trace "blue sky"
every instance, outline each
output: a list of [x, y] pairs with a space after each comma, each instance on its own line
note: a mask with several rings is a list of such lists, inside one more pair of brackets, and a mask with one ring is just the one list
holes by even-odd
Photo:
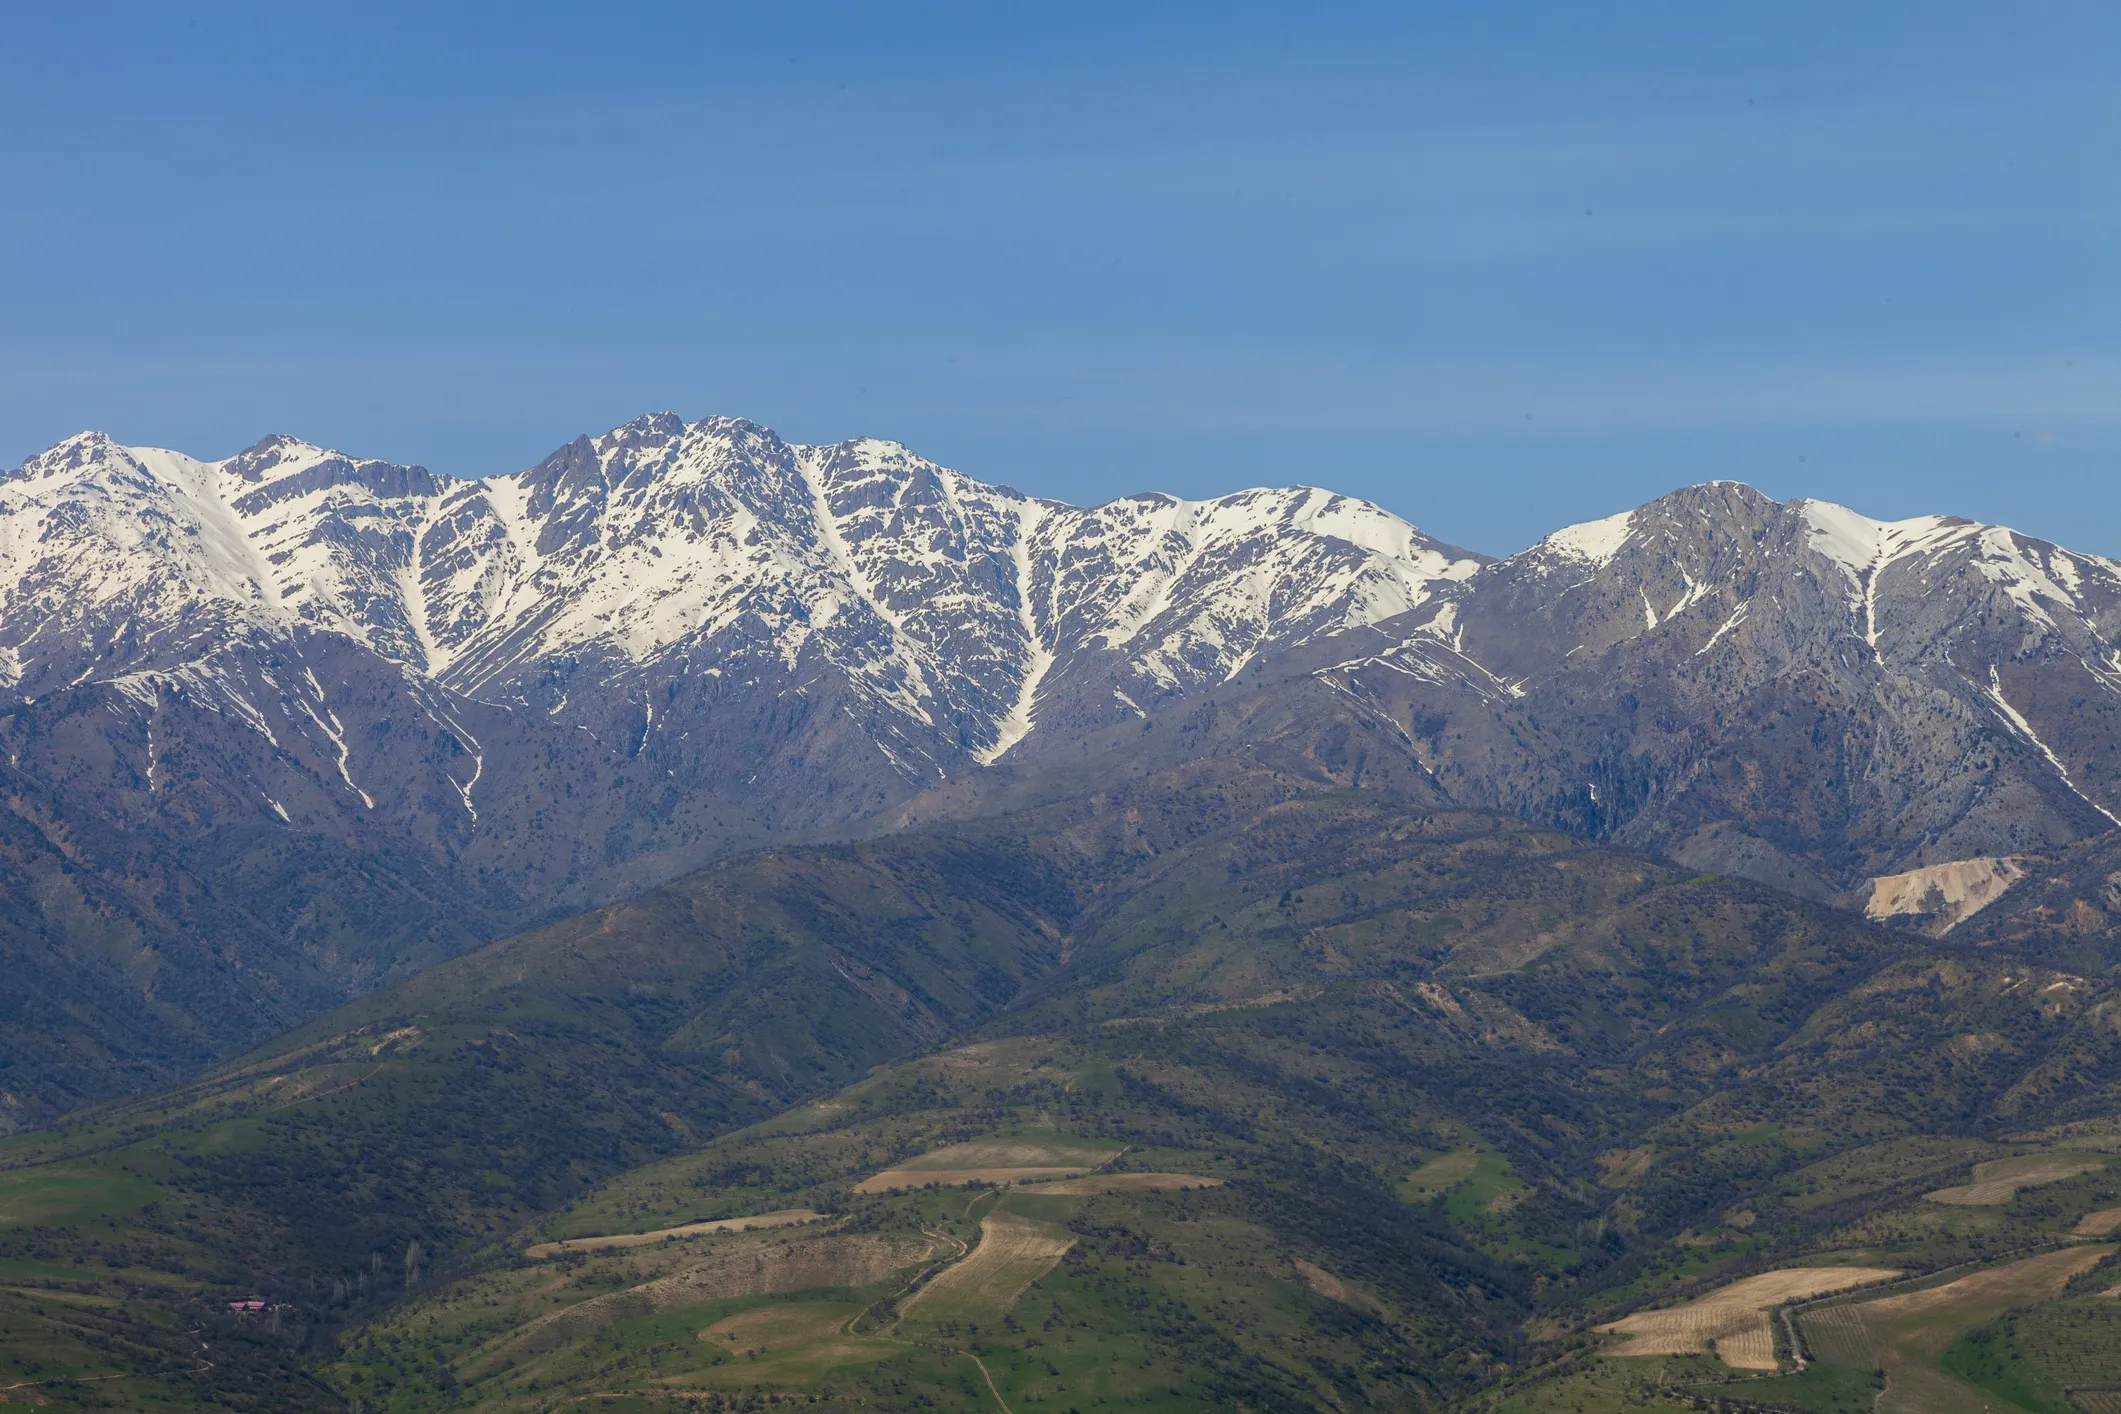
[[883, 5], [110, 5], [0, 4], [0, 465], [84, 427], [218, 457], [275, 430], [466, 476], [523, 467], [566, 439], [653, 409], [749, 415], [800, 441], [886, 435], [980, 476], [1071, 500], [1306, 481], [1374, 498], [1446, 539], [1502, 554], [1553, 528], [1714, 476], [1843, 501], [1873, 515], [1960, 512], [2121, 556], [2121, 8], [2110, 4]]

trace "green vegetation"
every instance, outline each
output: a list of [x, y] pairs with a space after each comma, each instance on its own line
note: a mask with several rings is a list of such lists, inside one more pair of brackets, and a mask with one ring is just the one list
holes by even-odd
[[2010, 1312], [1954, 1341], [1940, 1361], [1942, 1369], [1976, 1387], [2036, 1414], [2076, 1414], [2066, 1392], [2074, 1388], [2121, 1389], [2121, 1303], [2104, 1294], [2044, 1303]]
[[1991, 1327], [1981, 1327], [1948, 1347], [1939, 1364], [1945, 1372], [2011, 1406], [2035, 1414], [2074, 1414], [2064, 1389], [2012, 1345], [1999, 1341]]
[[1858, 1414], [1871, 1410], [1886, 1382], [1881, 1372], [1816, 1362], [1801, 1371], [1785, 1375], [1736, 1381], [1725, 1380], [1675, 1386], [1707, 1398], [1763, 1404], [1815, 1414]]
[[91, 1218], [112, 1218], [136, 1213], [156, 1200], [160, 1189], [144, 1176], [106, 1163], [74, 1162], [0, 1173], [0, 1222], [12, 1226], [51, 1226], [78, 1222]]
[[1404, 1201], [1422, 1202], [1448, 1194], [1469, 1180], [1485, 1158], [1493, 1158], [1470, 1146], [1431, 1160], [1414, 1169], [1396, 1188]]
[[[1871, 1265], [1925, 1273], [1980, 1257], [2018, 1272], [1915, 1310], [1889, 1306], [1909, 1291], [1842, 1299], [1803, 1315], [1813, 1368], [1713, 1387], [1718, 1399], [1786, 1386], [1791, 1408], [1849, 1408], [1884, 1368], [1883, 1414], [1904, 1399], [1976, 1397], [1975, 1374], [2042, 1390], [2090, 1379], [2100, 1330], [2047, 1320], [2093, 1321], [2101, 1243], [2050, 1251], [2086, 1214], [2121, 1205], [2111, 1170], [2083, 1165], [1989, 1204], [1928, 1202], [1987, 1163], [2103, 1159], [2121, 1094], [2109, 983], [2054, 989], [2022, 960], [1881, 934], [1841, 914], [1501, 819], [1337, 790], [1294, 764], [1227, 757], [1131, 782], [1093, 801], [1021, 802], [1003, 825], [758, 855], [440, 966], [192, 1084], [0, 1144], [0, 1352], [24, 1378], [122, 1374], [132, 1407], [520, 1411], [791, 1395], [889, 1408], [1206, 1408], [1679, 1408], [1733, 1373], [1711, 1357], [1609, 1359], [1597, 1325], [1783, 1265]], [[829, 1215], [803, 1228], [713, 1233], [530, 1260], [533, 1244], [796, 1208]], [[1066, 1194], [1025, 1180], [1085, 1170], [1219, 1178], [1217, 1187]], [[1953, 1342], [2018, 1308], [2012, 1360], [1976, 1370]]]

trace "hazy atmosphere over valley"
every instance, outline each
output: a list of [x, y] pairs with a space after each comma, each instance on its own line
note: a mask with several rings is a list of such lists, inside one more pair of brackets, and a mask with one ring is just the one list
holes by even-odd
[[465, 6], [322, 12], [114, 4], [0, 15], [23, 72], [0, 98], [0, 466], [0, 954], [0, 1404], [159, 1411], [1155, 1410], [2100, 1414], [2121, 1409], [2121, 360], [2112, 164], [2121, 27], [2098, 7], [1495, 8]]

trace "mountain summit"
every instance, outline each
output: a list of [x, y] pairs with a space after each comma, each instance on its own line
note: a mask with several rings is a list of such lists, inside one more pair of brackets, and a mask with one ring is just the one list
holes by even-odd
[[1457, 795], [1539, 813], [1579, 831], [1826, 898], [1895, 870], [2054, 847], [2113, 828], [2121, 805], [2121, 650], [2121, 566], [1996, 527], [1941, 516], [1882, 523], [1816, 499], [1779, 504], [1740, 484], [1719, 483], [1683, 489], [1624, 515], [1559, 531], [1520, 554], [1485, 567], [1414, 623], [1390, 626], [1399, 644], [1332, 669], [1354, 691], [1407, 725], [1417, 751]]

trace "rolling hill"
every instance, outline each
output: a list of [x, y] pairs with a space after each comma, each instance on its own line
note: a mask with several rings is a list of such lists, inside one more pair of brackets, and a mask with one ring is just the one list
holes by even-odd
[[[1099, 1390], [1117, 1406], [1450, 1407], [1582, 1354], [1589, 1326], [1696, 1281], [1843, 1246], [2030, 1130], [2113, 1115], [2121, 1058], [2111, 983], [1876, 927], [1782, 893], [1411, 795], [1353, 787], [1293, 750], [1263, 759], [1227, 753], [984, 819], [741, 857], [636, 899], [506, 939], [376, 993], [185, 1087], [91, 1111], [0, 1150], [16, 1357], [118, 1376], [136, 1401], [287, 1407], [295, 1389], [376, 1408], [534, 1408], [614, 1387], [743, 1395], [751, 1384], [910, 1406], [979, 1407], [965, 1379], [1043, 1400], [1096, 1366], [1151, 1372]], [[974, 1141], [997, 1153], [1113, 1154], [1104, 1191], [1042, 1197], [977, 1163], [974, 1189], [862, 1190], [870, 1177]], [[906, 1284], [987, 1242], [1056, 1256], [1014, 1326], [905, 1302]], [[822, 1226], [693, 1237], [547, 1263], [524, 1255], [538, 1241], [788, 1210], [827, 1214]], [[784, 1321], [790, 1356], [768, 1382], [730, 1376], [694, 1331]], [[1942, 1267], [1990, 1212], [1928, 1205], [1944, 1219], [1899, 1233], [1894, 1261]], [[796, 1264], [784, 1281], [712, 1276], [759, 1242]], [[55, 1319], [48, 1290], [103, 1313], [102, 1346]], [[1020, 1335], [1067, 1327], [1083, 1350], [1034, 1358]], [[1210, 1188], [1126, 1187], [1131, 1172], [1222, 1180]], [[201, 1371], [197, 1340], [243, 1357]], [[270, 1319], [224, 1309], [257, 1298]]]

